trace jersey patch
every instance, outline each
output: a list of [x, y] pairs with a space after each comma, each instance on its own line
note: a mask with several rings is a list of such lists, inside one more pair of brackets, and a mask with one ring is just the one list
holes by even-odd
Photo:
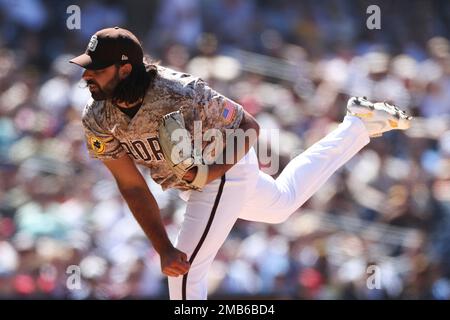
[[90, 136], [89, 138], [89, 142], [92, 149], [97, 154], [102, 154], [105, 150], [105, 143], [112, 140], [112, 138], [107, 140], [103, 140], [94, 136]]
[[229, 101], [225, 99], [225, 103], [224, 108], [222, 113], [223, 121], [224, 119], [224, 124], [227, 125], [231, 124], [235, 119], [237, 113], [236, 109], [237, 109], [235, 105]]

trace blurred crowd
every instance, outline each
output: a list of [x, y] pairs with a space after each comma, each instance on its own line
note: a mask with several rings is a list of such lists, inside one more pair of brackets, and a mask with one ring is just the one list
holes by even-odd
[[[90, 94], [79, 82], [82, 70], [68, 63], [69, 59], [84, 50], [90, 36], [98, 29], [118, 25], [128, 28], [142, 39], [146, 52], [163, 65], [201, 77], [218, 91], [240, 103], [257, 118], [263, 129], [279, 129], [280, 142], [261, 135], [260, 145], [265, 145], [280, 158], [280, 170], [294, 157], [334, 128], [343, 119], [347, 97], [355, 95], [396, 103], [415, 117], [413, 127], [406, 132], [393, 131], [375, 139], [330, 179], [324, 187], [284, 224], [270, 225], [239, 220], [214, 261], [209, 276], [210, 298], [259, 297], [281, 299], [450, 299], [450, 3], [446, 1], [399, 1], [381, 3], [381, 30], [366, 29], [366, 8], [377, 1], [297, 0], [174, 0], [139, 2], [84, 0], [78, 2], [81, 12], [81, 30], [68, 30], [66, 8], [75, 1], [0, 0], [0, 298], [105, 299], [168, 298], [166, 279], [160, 271], [159, 258], [123, 201], [112, 178], [100, 162], [88, 158], [79, 116]], [[143, 168], [143, 173], [158, 202], [171, 239], [175, 239], [186, 206], [174, 189], [163, 193]]]

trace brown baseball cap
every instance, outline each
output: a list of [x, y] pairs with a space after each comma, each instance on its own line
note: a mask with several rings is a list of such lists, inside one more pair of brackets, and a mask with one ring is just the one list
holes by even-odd
[[108, 28], [97, 31], [91, 38], [87, 47], [85, 53], [69, 61], [86, 69], [95, 70], [103, 69], [116, 63], [124, 63], [128, 62], [132, 64], [138, 64], [143, 63], [143, 50], [139, 41], [135, 35], [128, 30], [118, 27]]

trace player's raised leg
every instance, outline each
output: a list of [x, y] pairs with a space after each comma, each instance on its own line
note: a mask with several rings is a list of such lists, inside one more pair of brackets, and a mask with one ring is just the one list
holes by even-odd
[[369, 136], [380, 136], [384, 132], [395, 129], [409, 129], [411, 118], [394, 106], [384, 103], [372, 103], [363, 98], [351, 98], [347, 105], [347, 115], [342, 123], [333, 131], [291, 161], [276, 180], [264, 173], [260, 172], [255, 192], [249, 198], [240, 214], [240, 218], [253, 221], [259, 221], [271, 223], [279, 223], [284, 221], [313, 195], [328, 179], [333, 173], [349, 160], [370, 141]]

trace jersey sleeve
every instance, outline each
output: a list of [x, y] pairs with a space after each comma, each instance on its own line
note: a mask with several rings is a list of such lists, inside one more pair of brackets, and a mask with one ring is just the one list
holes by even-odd
[[95, 109], [96, 102], [89, 102], [83, 113], [82, 120], [86, 142], [86, 144], [90, 157], [102, 160], [107, 160], [116, 159], [126, 154], [126, 152], [117, 139], [109, 132], [103, 129], [101, 125], [102, 117], [96, 113]]
[[203, 131], [214, 128], [217, 129], [235, 129], [239, 127], [243, 116], [243, 110], [242, 106], [209, 87], [210, 86], [201, 79], [197, 79], [190, 84], [193, 86], [193, 103], [191, 107], [192, 109], [187, 112], [194, 120], [201, 120], [203, 129]]
[[[239, 128], [244, 112], [243, 107], [237, 103], [219, 93], [211, 88], [202, 79], [197, 79], [189, 84], [192, 89], [191, 102], [181, 108], [184, 117], [186, 129], [190, 132], [192, 138], [195, 146], [196, 139], [200, 138], [202, 142], [202, 155], [204, 160], [209, 163], [214, 162], [227, 144], [226, 136], [230, 133], [229, 129], [233, 130]], [[223, 142], [219, 143], [216, 138], [217, 136], [214, 132], [212, 137], [206, 139], [205, 141], [207, 130], [219, 130]], [[195, 127], [198, 122], [201, 126], [202, 137], [197, 136], [199, 131]]]

